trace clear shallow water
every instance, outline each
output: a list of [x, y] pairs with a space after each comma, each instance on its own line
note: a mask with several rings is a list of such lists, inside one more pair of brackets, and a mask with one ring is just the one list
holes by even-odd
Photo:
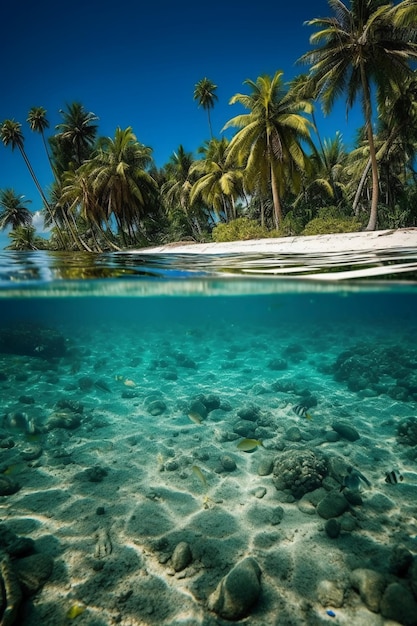
[[[271, 258], [260, 255], [192, 258], [187, 256], [2, 254], [0, 260], [0, 388], [2, 423], [1, 473], [20, 484], [17, 492], [0, 498], [1, 517], [9, 530], [34, 540], [37, 552], [51, 556], [55, 569], [34, 603], [23, 602], [21, 624], [60, 624], [76, 601], [86, 607], [79, 624], [138, 626], [156, 624], [218, 625], [222, 619], [209, 608], [209, 598], [224, 575], [245, 556], [254, 557], [262, 571], [262, 594], [250, 612], [250, 624], [326, 624], [328, 609], [335, 610], [339, 624], [381, 624], [349, 581], [355, 569], [370, 568], [405, 587], [414, 599], [413, 574], [389, 571], [399, 544], [413, 555], [417, 553], [417, 442], [404, 436], [402, 425], [417, 417], [417, 284], [415, 280], [417, 250], [402, 253]], [[339, 523], [339, 537], [330, 539], [318, 505], [327, 493], [337, 502], [350, 465], [366, 477], [371, 485], [359, 480], [359, 502], [348, 503], [344, 512], [330, 515]], [[298, 452], [325, 457], [327, 475], [301, 498]], [[191, 546], [192, 563], [176, 575], [171, 562], [175, 546], [184, 540]], [[340, 606], [323, 599], [324, 581], [335, 581], [343, 591]], [[251, 454], [236, 448], [244, 437], [263, 441]], [[338, 435], [338, 423], [355, 429], [358, 439]], [[396, 486], [385, 482], [386, 473], [394, 470], [404, 478]], [[25, 461], [25, 450], [36, 445], [42, 453], [35, 460]], [[311, 420], [293, 411], [296, 405], [306, 406]], [[289, 454], [288, 468], [278, 465]], [[399, 608], [390, 606], [400, 624]]]

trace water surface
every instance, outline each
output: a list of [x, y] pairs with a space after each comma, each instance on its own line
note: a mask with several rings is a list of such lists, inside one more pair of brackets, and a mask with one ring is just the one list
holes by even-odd
[[[0, 388], [3, 423], [1, 429], [1, 475], [17, 483], [17, 491], [1, 497], [0, 508], [6, 529], [34, 541], [35, 551], [52, 559], [55, 568], [34, 601], [23, 600], [19, 623], [25, 626], [61, 624], [77, 602], [84, 608], [78, 623], [101, 626], [119, 623], [129, 626], [184, 624], [214, 626], [222, 622], [209, 600], [222, 578], [247, 555], [255, 559], [262, 572], [260, 597], [249, 611], [251, 624], [326, 624], [333, 609], [340, 624], [373, 623], [378, 619], [350, 582], [359, 568], [368, 568], [405, 587], [415, 603], [412, 569], [401, 573], [394, 568], [399, 547], [414, 556], [417, 551], [417, 345], [417, 249], [399, 252], [327, 255], [192, 255], [1, 253], [0, 258]], [[189, 544], [192, 561], [176, 573], [172, 554], [181, 541]], [[326, 531], [325, 497], [338, 532], [335, 539]], [[244, 438], [263, 442], [246, 453], [237, 447]], [[40, 455], [27, 461], [27, 449], [35, 448]], [[392, 599], [388, 609], [402, 623]], [[326, 466], [323, 476], [314, 474], [321, 462]], [[399, 477], [396, 485], [386, 480], [387, 474]]]

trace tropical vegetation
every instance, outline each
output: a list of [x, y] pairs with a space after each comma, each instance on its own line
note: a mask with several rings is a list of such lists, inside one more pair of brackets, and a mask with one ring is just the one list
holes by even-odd
[[[206, 111], [210, 138], [193, 154], [179, 144], [166, 164], [158, 170], [153, 159], [153, 150], [139, 141], [131, 127], [115, 129], [114, 137], [100, 137], [98, 115], [87, 110], [81, 102], [72, 102], [59, 111], [62, 119], [51, 134], [45, 107], [31, 107], [26, 120], [29, 130], [40, 135], [52, 174], [49, 189], [42, 188], [26, 150], [21, 122], [9, 118], [0, 123], [0, 137], [4, 146], [19, 151], [41, 197], [45, 227], [51, 229], [48, 240], [37, 237], [27, 199], [10, 187], [0, 190], [0, 230], [8, 229], [11, 249], [48, 249], [99, 252], [146, 246], [180, 240], [212, 241], [417, 226], [417, 3], [413, 0], [328, 0], [329, 17], [314, 18], [305, 24], [312, 29], [310, 48], [297, 61], [308, 70], [288, 82], [279, 68], [272, 76], [264, 74], [244, 81], [245, 92], [231, 96], [229, 103], [240, 111], [225, 122], [219, 136], [214, 135], [210, 113], [218, 100], [216, 84], [206, 76], [196, 83], [192, 95], [198, 107]], [[354, 148], [347, 151], [340, 133], [322, 140], [314, 112], [320, 107], [328, 114], [338, 100], [345, 101], [347, 112], [359, 101], [363, 114], [363, 126], [358, 128]]]

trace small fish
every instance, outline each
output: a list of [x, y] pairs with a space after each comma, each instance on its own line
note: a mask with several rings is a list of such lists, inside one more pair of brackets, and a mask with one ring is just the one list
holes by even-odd
[[136, 387], [136, 383], [133, 380], [129, 379], [125, 379], [123, 382], [124, 385], [128, 387]]
[[197, 412], [192, 412], [188, 413], [188, 418], [192, 421], [197, 424], [201, 424], [203, 420], [202, 421], [202, 416]]
[[307, 407], [306, 407], [302, 405], [298, 404], [293, 407], [293, 409], [294, 413], [300, 417], [302, 417], [308, 419], [312, 419], [311, 415], [308, 411]]
[[115, 375], [115, 380], [119, 382], [123, 382], [125, 381], [125, 377], [121, 375]]
[[237, 444], [237, 449], [247, 452], [255, 450], [258, 446], [263, 446], [263, 444], [261, 440], [247, 438], [243, 439]]
[[39, 345], [34, 348], [34, 351], [39, 353], [44, 351], [44, 349], [45, 349], [43, 345]]
[[207, 484], [207, 480], [202, 471], [197, 465], [193, 465], [192, 468], [193, 473], [195, 474], [204, 486], [208, 485]]
[[396, 484], [399, 482], [403, 481], [403, 477], [398, 471], [394, 470], [393, 470], [389, 472], [386, 472], [385, 478], [385, 482], [389, 484]]
[[19, 473], [25, 470], [27, 468], [26, 467], [25, 463], [16, 463], [7, 467], [3, 472], [4, 475], [14, 475]]
[[86, 610], [86, 606], [79, 603], [75, 603], [77, 604], [72, 605], [66, 614], [66, 617], [70, 619], [74, 619], [80, 615]]
[[351, 466], [347, 466], [347, 474], [344, 476], [342, 484], [340, 488], [340, 492], [347, 488], [351, 491], [359, 491], [361, 482], [365, 483], [369, 488], [371, 485], [370, 481], [358, 470]]

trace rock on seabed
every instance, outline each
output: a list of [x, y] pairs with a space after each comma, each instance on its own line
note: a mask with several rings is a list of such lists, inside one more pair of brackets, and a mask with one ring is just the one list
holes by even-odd
[[259, 597], [261, 589], [261, 570], [258, 564], [254, 558], [248, 557], [238, 563], [220, 582], [215, 590], [208, 599], [208, 608], [213, 611], [223, 618], [231, 620], [237, 620], [247, 616], [252, 608], [256, 603]]

